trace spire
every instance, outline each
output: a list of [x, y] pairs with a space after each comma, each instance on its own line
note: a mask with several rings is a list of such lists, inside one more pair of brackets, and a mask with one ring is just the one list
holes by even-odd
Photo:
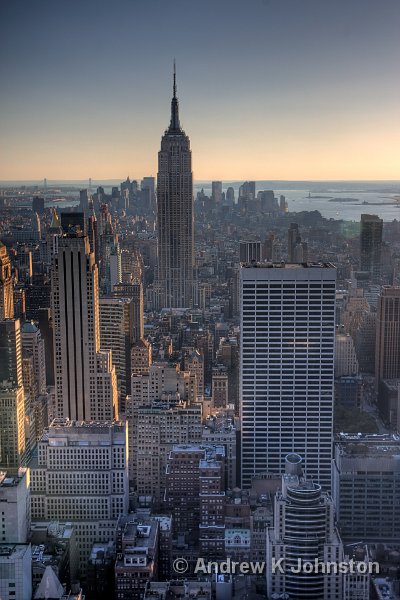
[[171, 103], [171, 119], [169, 128], [168, 133], [181, 133], [181, 128], [179, 118], [179, 105], [178, 100], [176, 94], [176, 64], [174, 59], [173, 82], [173, 97]]

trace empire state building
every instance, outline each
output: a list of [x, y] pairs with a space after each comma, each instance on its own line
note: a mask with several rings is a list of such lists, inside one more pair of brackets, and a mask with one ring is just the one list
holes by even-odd
[[176, 94], [176, 75], [174, 66], [173, 96], [171, 104], [171, 118], [170, 123], [161, 140], [161, 147], [158, 158], [157, 199], [158, 268], [157, 285], [158, 294], [157, 303], [159, 308], [189, 308], [193, 306], [194, 231], [193, 180], [191, 161], [190, 140], [180, 126], [178, 100]]

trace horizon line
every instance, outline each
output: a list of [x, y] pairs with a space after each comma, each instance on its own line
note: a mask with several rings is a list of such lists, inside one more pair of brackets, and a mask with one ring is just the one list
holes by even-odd
[[[244, 178], [237, 179], [231, 178], [227, 178], [219, 179], [214, 178], [210, 179], [193, 179], [194, 182], [211, 182], [216, 181], [237, 183], [247, 181], [264, 182], [285, 182], [314, 183], [349, 182], [386, 183], [400, 183], [400, 179], [345, 179], [290, 179], [279, 179], [270, 178], [266, 179]], [[40, 179], [0, 179], [0, 185], [4, 184], [17, 183], [25, 184], [28, 183], [39, 183], [44, 184], [44, 179], [46, 179], [47, 183], [53, 182], [57, 183], [70, 182], [89, 182], [89, 178], [64, 179], [60, 178], [51, 179], [47, 178], [42, 178]], [[118, 181], [123, 182], [127, 180], [123, 178], [112, 177], [103, 179], [92, 178], [92, 183], [97, 182]], [[144, 175], [140, 177], [132, 177], [128, 176], [131, 181], [138, 181], [146, 177], [152, 177], [157, 180], [157, 176], [151, 175]]]

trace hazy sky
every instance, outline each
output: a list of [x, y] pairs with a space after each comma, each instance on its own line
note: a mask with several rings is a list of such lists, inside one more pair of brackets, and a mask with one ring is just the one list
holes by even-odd
[[0, 179], [119, 178], [155, 175], [161, 134], [169, 123], [172, 62], [176, 56], [181, 122], [192, 143], [194, 176], [198, 179], [400, 179], [400, 0], [1, 0], [0, 11]]

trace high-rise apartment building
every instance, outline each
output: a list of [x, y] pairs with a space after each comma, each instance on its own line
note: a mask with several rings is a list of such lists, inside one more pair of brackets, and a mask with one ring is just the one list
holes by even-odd
[[214, 408], [227, 408], [229, 401], [229, 393], [228, 376], [227, 367], [220, 365], [213, 368], [212, 373], [212, 394], [213, 404]]
[[99, 302], [100, 320], [100, 337], [101, 349], [112, 350], [112, 361], [116, 371], [119, 397], [119, 409], [124, 412], [126, 395], [130, 393], [131, 385], [131, 374], [130, 370], [131, 352], [131, 345], [133, 338], [133, 319], [132, 300], [128, 298], [102, 297]]
[[376, 330], [375, 365], [375, 369], [376, 385], [383, 379], [396, 379], [400, 377], [400, 287], [390, 287], [386, 286], [382, 288], [378, 303]]
[[[304, 477], [301, 468], [301, 457], [296, 454], [289, 454], [286, 458], [286, 471], [282, 478], [282, 491], [278, 492], [275, 498], [274, 527], [269, 529], [267, 535], [267, 592], [270, 597], [276, 597], [272, 594], [285, 594], [297, 600], [335, 600], [343, 597], [341, 575], [333, 573], [323, 573], [321, 568], [315, 568], [310, 572], [300, 569], [300, 573], [296, 572], [298, 561], [309, 562], [313, 565], [317, 561], [325, 564], [329, 562], [338, 563], [343, 560], [343, 546], [334, 524], [334, 504], [329, 495], [322, 492], [320, 485]], [[274, 568], [274, 562], [282, 567], [283, 572], [278, 568]]]
[[19, 319], [7, 319], [0, 322], [0, 382], [3, 381], [11, 382], [17, 386], [22, 386], [23, 382], [22, 369], [22, 355], [21, 332], [21, 328]]
[[129, 425], [129, 475], [138, 496], [144, 496], [151, 497], [154, 505], [159, 506], [165, 490], [165, 475], [168, 456], [173, 444], [199, 443], [202, 438], [202, 413], [200, 404], [190, 405], [185, 402], [176, 403], [162, 402], [155, 402], [150, 406], [139, 405], [128, 399], [127, 417]]
[[333, 496], [342, 537], [350, 541], [367, 540], [393, 541], [400, 539], [400, 505], [398, 501], [400, 494], [400, 436], [395, 434], [370, 435], [366, 434], [340, 434], [335, 444], [335, 456], [333, 468]]
[[225, 451], [223, 447], [209, 446], [204, 446], [196, 444], [175, 444], [169, 454], [166, 472], [166, 484], [165, 499], [166, 507], [172, 514], [173, 532], [178, 533], [186, 533], [191, 541], [200, 541], [201, 548], [212, 556], [211, 549], [215, 550], [215, 556], [223, 550], [224, 528], [223, 520], [225, 499], [224, 486], [224, 469]]
[[347, 334], [338, 332], [336, 335], [335, 348], [335, 378], [352, 375], [357, 375], [359, 369], [358, 362], [353, 340], [350, 334]]
[[56, 391], [56, 409], [58, 417], [67, 418], [74, 420], [112, 420], [117, 414], [117, 394], [115, 370], [112, 364], [111, 351], [100, 351], [99, 295], [98, 290], [98, 274], [93, 255], [90, 251], [88, 238], [82, 232], [79, 226], [70, 227], [67, 234], [60, 238], [58, 254], [54, 257], [52, 272], [52, 298]]
[[240, 376], [242, 487], [250, 487], [252, 476], [264, 472], [279, 474], [284, 472], [283, 456], [298, 449], [306, 459], [307, 476], [312, 477], [324, 486], [330, 487], [331, 478], [334, 376], [335, 309], [335, 290], [336, 270], [331, 263], [279, 264], [244, 265], [241, 269], [241, 353]]
[[45, 350], [44, 341], [42, 338], [40, 330], [33, 322], [26, 322], [22, 324], [21, 331], [21, 337], [23, 353], [32, 356], [34, 372], [37, 394], [46, 394], [46, 373]]
[[174, 70], [174, 77], [173, 96], [171, 106], [171, 121], [161, 140], [161, 149], [158, 156], [157, 200], [158, 267], [157, 283], [158, 303], [158, 308], [175, 307], [192, 307], [193, 303], [194, 234], [193, 180], [192, 175], [190, 142], [188, 137], [182, 129], [179, 121], [178, 100], [176, 94], [176, 79]]
[[31, 460], [31, 512], [33, 521], [44, 520], [70, 520], [74, 521], [79, 552], [80, 568], [83, 569], [94, 541], [107, 541], [113, 537], [118, 518], [128, 510], [128, 466], [127, 433], [125, 425], [118, 423], [88, 423], [56, 419], [44, 433], [38, 445], [38, 455]]
[[133, 375], [131, 382], [132, 388], [131, 392], [133, 402], [139, 405], [146, 406], [151, 405], [153, 401], [170, 396], [174, 399], [184, 399], [191, 403], [197, 401], [198, 391], [196, 374], [180, 370], [179, 365], [174, 365], [164, 362], [159, 362], [151, 365], [146, 375]]
[[25, 461], [26, 448], [25, 429], [25, 403], [24, 390], [23, 386], [17, 386], [4, 382], [0, 382], [0, 419], [2, 432], [0, 442], [0, 469], [11, 470], [17, 470]]
[[150, 367], [152, 363], [152, 348], [151, 344], [147, 340], [141, 339], [131, 347], [131, 372], [132, 376], [141, 375], [148, 375]]
[[200, 556], [207, 557], [211, 560], [221, 559], [225, 559], [225, 503], [226, 499], [225, 494], [225, 447], [206, 447], [204, 456], [199, 463], [199, 501], [200, 509], [199, 542]]
[[0, 543], [26, 543], [30, 529], [30, 472], [28, 468], [20, 468], [17, 473], [11, 474], [4, 471], [0, 471]]
[[0, 320], [7, 319], [12, 319], [14, 316], [13, 289], [13, 284], [11, 272], [11, 264], [7, 249], [0, 240]]
[[376, 215], [362, 214], [361, 219], [360, 244], [360, 265], [361, 271], [369, 272], [371, 278], [373, 282], [379, 283], [381, 268], [382, 238], [383, 224], [383, 220]]
[[143, 338], [144, 332], [144, 317], [143, 284], [139, 281], [136, 280], [131, 283], [121, 283], [114, 286], [112, 294], [113, 297], [124, 298], [129, 298], [131, 301], [131, 307], [130, 305], [132, 326], [131, 333], [131, 344], [136, 343]]

